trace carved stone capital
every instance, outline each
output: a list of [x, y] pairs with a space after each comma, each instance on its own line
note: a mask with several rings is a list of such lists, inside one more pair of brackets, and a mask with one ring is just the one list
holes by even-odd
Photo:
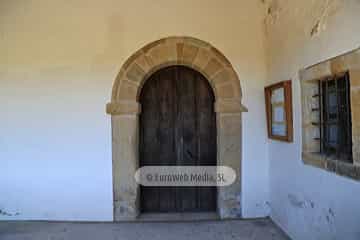
[[246, 107], [241, 104], [241, 100], [239, 99], [218, 99], [215, 103], [215, 112], [220, 113], [236, 113], [247, 112], [248, 110]]
[[139, 114], [141, 111], [141, 106], [138, 102], [134, 101], [131, 101], [123, 100], [121, 101], [111, 102], [106, 105], [106, 112], [111, 115]]

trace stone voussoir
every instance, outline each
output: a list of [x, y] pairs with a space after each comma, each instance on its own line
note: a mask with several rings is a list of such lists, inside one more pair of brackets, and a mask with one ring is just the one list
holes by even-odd
[[210, 50], [216, 58], [222, 62], [224, 66], [226, 66], [231, 67], [231, 63], [230, 62], [217, 48], [213, 47], [211, 47]]
[[239, 93], [235, 91], [235, 87], [232, 82], [228, 82], [230, 83], [220, 84], [216, 85], [215, 88], [215, 94], [217, 97], [218, 98], [240, 98], [240, 97]]
[[124, 79], [121, 83], [119, 87], [118, 99], [123, 100], [134, 100], [137, 98], [138, 90], [138, 85], [136, 84], [132, 81], [125, 79]]
[[216, 58], [211, 58], [209, 62], [207, 64], [203, 70], [205, 72], [210, 76], [210, 79], [217, 73], [223, 69], [223, 66], [220, 61]]
[[[233, 69], [228, 67], [225, 67], [214, 75], [210, 80], [211, 84], [215, 85], [215, 89], [217, 85], [218, 86], [229, 83], [234, 83], [234, 84], [238, 82], [238, 78], [237, 75]], [[241, 85], [237, 86], [240, 87], [240, 86]], [[241, 93], [240, 94], [241, 96]]]
[[127, 72], [126, 73], [127, 78], [131, 81], [135, 82], [136, 83], [140, 83], [143, 79], [145, 75], [145, 71], [135, 62], [129, 67]]
[[199, 49], [195, 58], [193, 61], [192, 65], [195, 66], [199, 67], [198, 68], [203, 70], [207, 65], [211, 59], [212, 55], [208, 50], [203, 48], [199, 48]]
[[151, 63], [151, 59], [150, 61], [149, 58], [145, 55], [146, 54], [142, 52], [143, 53], [140, 55], [135, 59], [135, 63], [145, 72], [146, 72], [150, 71], [153, 66]]
[[168, 43], [167, 45], [165, 41], [163, 42], [162, 42], [158, 45], [154, 46], [151, 50], [150, 48], [146, 55], [153, 61], [154, 65], [158, 65], [168, 61], [171, 59], [172, 51], [170, 50], [170, 46]]
[[183, 45], [182, 54], [182, 61], [190, 65], [192, 65], [193, 62], [198, 52], [199, 48], [196, 46], [189, 44], [185, 44]]
[[141, 49], [137, 51], [128, 58], [123, 65], [122, 68], [123, 69], [125, 70], [128, 69], [131, 64], [136, 61], [136, 59], [140, 56], [144, 54], [142, 49]]
[[232, 80], [232, 76], [230, 74], [229, 70], [226, 68], [223, 69], [214, 75], [212, 77], [210, 80], [211, 83], [215, 86], [219, 84], [224, 84], [222, 83], [230, 82]]
[[161, 39], [157, 40], [146, 45], [141, 49], [145, 54], [150, 50], [157, 46], [162, 44], [166, 42], [166, 39]]
[[199, 48], [210, 49], [211, 47], [212, 46], [208, 43], [202, 41], [198, 39], [190, 37], [183, 37], [183, 42], [187, 44], [192, 44], [190, 45], [197, 46]]

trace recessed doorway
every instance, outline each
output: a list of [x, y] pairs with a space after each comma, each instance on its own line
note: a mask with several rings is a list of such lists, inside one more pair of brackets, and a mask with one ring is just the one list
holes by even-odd
[[[216, 138], [216, 115], [214, 109], [215, 97], [207, 79], [200, 73], [188, 67], [182, 66], [171, 66], [159, 70], [150, 76], [146, 81], [141, 91], [140, 98], [142, 109], [140, 117], [140, 167], [152, 165], [187, 166], [216, 166], [217, 159], [216, 154], [217, 149]], [[216, 211], [216, 187], [148, 187], [140, 186], [140, 212], [205, 212]]]

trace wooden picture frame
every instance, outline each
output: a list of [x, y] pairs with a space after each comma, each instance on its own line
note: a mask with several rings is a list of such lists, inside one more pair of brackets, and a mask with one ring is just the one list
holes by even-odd
[[267, 119], [268, 137], [271, 139], [288, 142], [293, 142], [293, 133], [292, 98], [292, 85], [291, 80], [287, 80], [265, 87], [265, 95], [266, 111]]

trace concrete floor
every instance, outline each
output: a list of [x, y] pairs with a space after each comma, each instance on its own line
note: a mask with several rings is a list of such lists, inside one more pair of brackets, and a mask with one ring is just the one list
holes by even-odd
[[88, 240], [134, 240], [132, 239], [141, 240], [173, 240], [196, 239], [202, 240], [221, 239], [258, 240], [288, 240], [289, 238], [269, 219], [259, 219], [257, 220], [207, 221], [163, 222], [149, 222], [115, 223], [81, 223], [59, 222], [0, 222], [0, 240], [79, 240], [83, 239]]

